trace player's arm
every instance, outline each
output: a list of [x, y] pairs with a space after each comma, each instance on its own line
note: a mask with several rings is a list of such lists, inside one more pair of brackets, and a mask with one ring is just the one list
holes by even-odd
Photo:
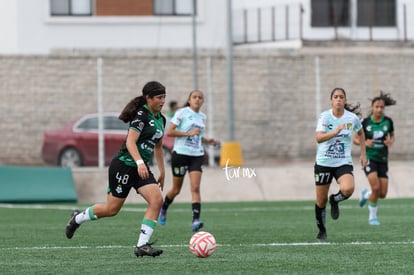
[[179, 131], [177, 129], [177, 125], [171, 122], [168, 129], [167, 130], [166, 134], [171, 137], [185, 137], [197, 135], [200, 131], [200, 128], [197, 127], [193, 129], [193, 130], [189, 132], [185, 132]]
[[360, 145], [360, 142], [358, 134], [355, 133], [353, 136], [353, 143], [356, 145]]
[[219, 143], [218, 142], [216, 139], [212, 138], [210, 138], [202, 137], [202, 143], [215, 146]]
[[165, 172], [164, 157], [162, 143], [162, 139], [155, 145], [154, 150], [154, 154], [158, 167], [160, 175], [159, 176], [157, 181], [161, 189], [162, 190], [163, 190], [165, 178]]
[[137, 164], [137, 168], [139, 176], [144, 179], [148, 178], [149, 175], [148, 170], [141, 157], [138, 149], [136, 143], [139, 139], [140, 133], [139, 131], [133, 128], [129, 128], [127, 137], [126, 142], [126, 147], [129, 153], [134, 160]]
[[[372, 139], [365, 139], [363, 143], [364, 143], [366, 147], [372, 147], [374, 143], [374, 140]], [[353, 137], [353, 143], [356, 145], [360, 145], [360, 139], [358, 134], [355, 134]]]
[[344, 130], [345, 124], [340, 124], [336, 130], [330, 132], [318, 131], [316, 133], [316, 139], [317, 143], [321, 143], [331, 139], [340, 133], [343, 128]]
[[366, 153], [365, 138], [365, 134], [363, 128], [361, 128], [357, 133], [359, 139], [360, 149], [361, 151], [360, 155], [360, 159], [362, 167], [366, 167], [367, 163]]
[[389, 149], [395, 141], [395, 139], [394, 132], [390, 132], [385, 138], [384, 141], [384, 143]]

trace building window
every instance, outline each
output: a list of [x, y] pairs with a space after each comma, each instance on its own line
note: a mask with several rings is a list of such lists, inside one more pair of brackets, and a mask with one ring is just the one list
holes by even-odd
[[191, 16], [193, 13], [193, 4], [196, 5], [197, 0], [115, 0], [49, 0], [50, 4], [50, 12], [51, 16], [131, 16], [144, 16], [153, 15], [157, 16], [161, 15], [180, 16]]
[[311, 23], [312, 27], [321, 27], [350, 26], [350, 0], [311, 0]]
[[188, 16], [193, 14], [193, 2], [195, 5], [196, 1], [194, 0], [154, 0], [154, 15], [175, 15]]
[[396, 0], [359, 0], [357, 6], [358, 11], [357, 14], [357, 25], [367, 27], [365, 26], [388, 27], [396, 26]]
[[92, 15], [92, 0], [50, 0], [50, 12], [52, 16], [88, 16]]

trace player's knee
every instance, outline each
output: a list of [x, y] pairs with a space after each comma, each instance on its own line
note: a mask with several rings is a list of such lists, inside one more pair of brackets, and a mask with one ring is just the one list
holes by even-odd
[[327, 199], [323, 199], [325, 200], [317, 200], [316, 203], [317, 207], [321, 208], [321, 209], [325, 208], [327, 203]]
[[163, 199], [161, 195], [159, 196], [155, 196], [151, 198], [148, 202], [150, 208], [158, 208], [160, 209], [163, 203]]
[[191, 187], [191, 192], [194, 193], [195, 193], [199, 194], [200, 192], [200, 188], [198, 187], [193, 187], [192, 189]]
[[354, 187], [352, 186], [348, 186], [348, 187], [341, 189], [341, 193], [342, 193], [344, 197], [348, 198], [351, 197], [354, 191]]
[[378, 185], [373, 184], [372, 186], [371, 184], [371, 192], [375, 194], [379, 194], [378, 195], [380, 198], [382, 194], [381, 194], [380, 190], [380, 186]]

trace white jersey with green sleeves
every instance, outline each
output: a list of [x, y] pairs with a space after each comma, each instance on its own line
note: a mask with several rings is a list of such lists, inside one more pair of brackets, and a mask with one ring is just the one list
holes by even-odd
[[321, 131], [327, 133], [336, 130], [340, 124], [345, 124], [345, 128], [338, 134], [334, 137], [326, 141], [317, 144], [316, 164], [321, 166], [330, 167], [338, 167], [344, 165], [353, 165], [352, 157], [351, 154], [352, 138], [354, 132], [358, 132], [362, 127], [361, 122], [357, 115], [349, 111], [345, 110], [343, 116], [339, 118], [335, 117], [331, 109], [321, 113], [317, 123], [316, 132]]
[[174, 142], [174, 147], [173, 149], [176, 153], [191, 156], [200, 156], [204, 155], [204, 149], [202, 143], [202, 138], [205, 128], [206, 115], [201, 112], [195, 112], [189, 107], [185, 107], [176, 111], [176, 112], [170, 122], [177, 126], [176, 130], [180, 132], [190, 132], [196, 128], [200, 128], [200, 132], [198, 135], [186, 137], [175, 137]]

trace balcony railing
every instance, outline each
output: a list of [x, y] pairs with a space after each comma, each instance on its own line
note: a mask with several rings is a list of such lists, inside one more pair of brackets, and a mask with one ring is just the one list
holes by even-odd
[[[351, 19], [348, 26], [333, 24], [333, 26], [311, 26], [311, 12], [310, 7], [305, 10], [303, 4], [290, 4], [237, 10], [233, 11], [234, 45], [295, 40], [324, 40], [381, 41], [385, 40], [392, 41], [402, 41], [406, 42], [414, 40], [414, 4], [401, 4], [396, 7], [396, 18], [395, 26], [376, 26], [371, 19], [363, 26], [358, 26], [356, 20]], [[371, 18], [375, 16], [375, 10], [368, 10]], [[333, 23], [338, 21], [334, 18], [331, 18]], [[350, 18], [357, 18], [356, 15], [351, 15]], [[335, 18], [335, 12], [331, 14]]]

